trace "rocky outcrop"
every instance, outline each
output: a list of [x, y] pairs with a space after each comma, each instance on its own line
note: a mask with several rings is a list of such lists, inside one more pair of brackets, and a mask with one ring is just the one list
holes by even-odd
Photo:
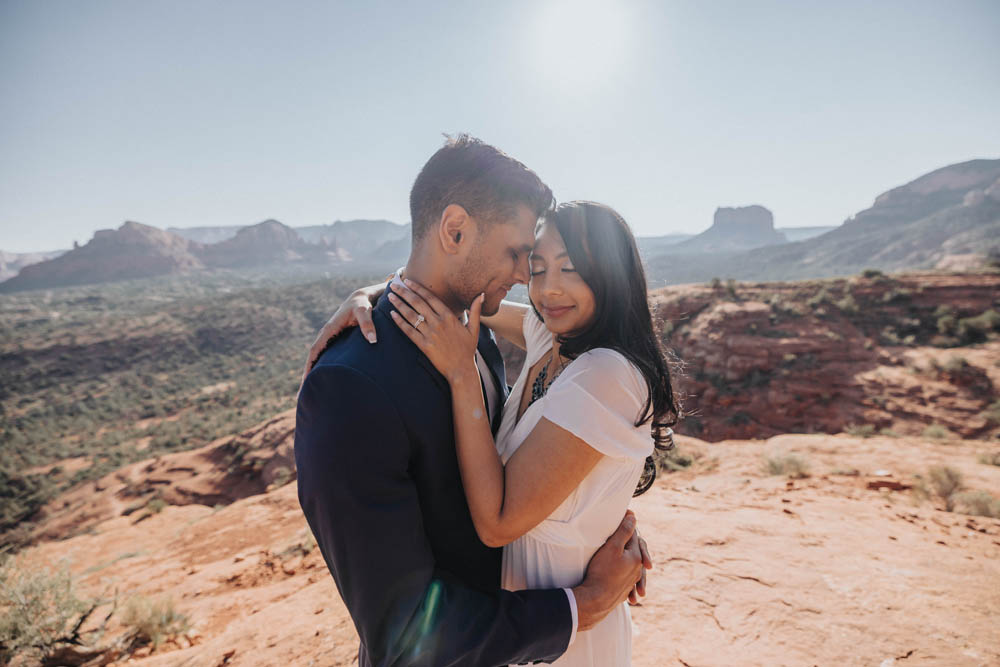
[[323, 243], [340, 248], [348, 259], [361, 260], [370, 258], [377, 259], [377, 253], [385, 247], [405, 246], [407, 255], [403, 255], [404, 262], [408, 254], [410, 241], [410, 227], [384, 220], [352, 220], [342, 221], [338, 220], [331, 224], [295, 228], [296, 232], [307, 242], [318, 244]]
[[155, 511], [155, 502], [170, 505], [227, 505], [238, 499], [263, 493], [273, 486], [280, 486], [295, 479], [293, 446], [294, 410], [289, 410], [245, 431], [194, 450], [169, 454], [126, 466], [95, 481], [83, 484], [43, 506], [37, 518], [37, 527], [31, 538], [35, 540], [61, 539], [118, 516], [128, 516], [132, 522], [142, 520]]
[[[664, 289], [653, 293], [657, 317], [669, 334], [669, 343], [683, 364], [675, 382], [684, 396], [684, 412], [688, 415], [678, 427], [681, 432], [712, 440], [769, 436], [789, 432], [840, 432], [854, 428], [918, 434], [933, 423], [964, 437], [988, 437], [1000, 431], [985, 411], [997, 399], [1000, 371], [988, 359], [1000, 356], [1000, 340], [991, 332], [975, 347], [941, 348], [961, 341], [942, 335], [942, 328], [956, 330], [960, 320], [980, 326], [975, 318], [998, 307], [1000, 276], [992, 273], [959, 276], [915, 275], [889, 279], [882, 275], [823, 282], [738, 284]], [[981, 327], [994, 327], [985, 317]]]
[[[678, 472], [662, 474], [649, 491], [631, 502], [654, 563], [641, 604], [630, 609], [635, 631], [631, 664], [637, 667], [672, 665], [906, 665], [909, 661], [948, 665], [1000, 664], [1000, 647], [995, 640], [997, 594], [1000, 583], [1000, 520], [942, 510], [939, 502], [923, 499], [914, 491], [931, 466], [948, 465], [961, 473], [967, 488], [992, 493], [1000, 486], [1000, 467], [976, 463], [988, 443], [954, 441], [946, 446], [915, 438], [785, 435], [766, 440], [713, 443], [678, 436], [678, 447], [691, 464]], [[120, 610], [131, 595], [171, 599], [174, 610], [189, 617], [192, 630], [131, 654], [127, 664], [154, 667], [173, 665], [357, 665], [358, 636], [299, 506], [294, 482], [267, 493], [243, 498], [224, 506], [170, 505], [138, 522], [144, 512], [111, 518], [69, 539], [41, 543], [13, 565], [28, 568], [68, 560], [78, 595], [104, 598], [93, 618], [111, 617], [104, 638], [109, 642], [129, 631]], [[807, 462], [810, 476], [793, 480], [761, 471], [763, 461], [795, 455]], [[121, 591], [116, 613], [111, 593]], [[363, 552], [371, 543], [352, 545]]]
[[324, 246], [307, 243], [291, 228], [273, 219], [269, 219], [258, 224], [240, 229], [233, 238], [200, 248], [199, 256], [207, 266], [226, 268], [249, 267], [278, 263], [296, 262], [331, 263], [340, 261], [340, 257], [335, 250]]
[[[339, 220], [330, 224], [294, 227], [290, 227], [304, 243], [335, 249], [339, 261], [347, 261], [367, 259], [387, 243], [405, 240], [408, 252], [409, 236], [409, 225], [403, 225], [384, 220], [354, 219], [356, 220]], [[206, 245], [215, 244], [232, 239], [247, 226], [184, 227], [167, 229], [174, 234]]]
[[669, 248], [669, 252], [728, 253], [788, 242], [784, 234], [775, 230], [771, 211], [762, 206], [754, 205], [743, 207], [720, 207], [715, 211], [712, 227], [694, 237]]
[[938, 268], [966, 269], [983, 265], [991, 248], [1000, 248], [1000, 180], [1000, 160], [973, 160], [940, 169], [878, 196], [871, 207], [854, 215], [840, 226], [820, 236], [796, 242], [757, 248], [719, 258], [673, 254], [655, 258], [648, 263], [647, 270], [653, 284], [706, 281], [714, 277], [744, 280], [790, 280], [849, 275], [871, 267], [886, 271], [919, 270]]
[[[100, 230], [86, 246], [72, 250], [54, 260], [33, 264], [20, 274], [0, 284], [0, 292], [47, 287], [68, 286], [156, 276], [212, 268], [253, 269], [278, 265], [315, 270], [356, 260], [360, 255], [384, 267], [397, 265], [394, 253], [387, 258], [380, 255], [378, 249], [387, 246], [409, 246], [408, 227], [382, 221], [360, 221], [338, 222], [322, 228], [307, 228], [316, 242], [305, 240], [293, 229], [276, 220], [269, 219], [255, 225], [243, 227], [194, 228], [185, 232], [189, 238], [135, 222], [127, 222], [116, 230]], [[214, 243], [204, 244], [190, 238], [217, 239]], [[314, 234], [317, 229], [334, 230], [328, 234]], [[7, 259], [4, 255], [0, 260], [0, 270]], [[374, 229], [366, 231], [367, 224], [374, 224]], [[383, 237], [396, 239], [382, 243]], [[396, 238], [401, 232], [406, 238]]]
[[0, 291], [6, 291], [102, 282], [148, 277], [197, 270], [205, 267], [197, 255], [199, 245], [154, 227], [128, 220], [116, 230], [98, 230], [90, 242], [52, 259], [24, 267], [17, 276], [0, 284]]

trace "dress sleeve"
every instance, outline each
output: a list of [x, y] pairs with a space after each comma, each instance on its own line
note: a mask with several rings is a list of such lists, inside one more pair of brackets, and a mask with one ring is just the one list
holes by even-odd
[[550, 343], [552, 334], [545, 326], [544, 322], [539, 319], [532, 308], [525, 312], [522, 326], [525, 339], [526, 356], [529, 364], [537, 360], [538, 351]]
[[652, 453], [653, 443], [649, 423], [634, 426], [644, 407], [648, 391], [644, 378], [635, 366], [619, 353], [608, 349], [600, 348], [585, 353], [569, 364], [548, 390], [542, 416], [583, 440], [594, 449], [609, 457], [617, 459], [643, 460]]

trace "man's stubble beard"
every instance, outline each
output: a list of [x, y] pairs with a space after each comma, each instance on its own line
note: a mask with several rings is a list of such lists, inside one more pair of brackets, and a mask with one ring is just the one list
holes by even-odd
[[[466, 310], [470, 308], [473, 302], [488, 286], [490, 280], [482, 278], [486, 267], [483, 255], [483, 243], [479, 242], [472, 248], [466, 260], [458, 271], [452, 285], [452, 292], [459, 308]], [[495, 315], [499, 310], [500, 303], [490, 304], [491, 295], [488, 294], [480, 315], [487, 316]]]

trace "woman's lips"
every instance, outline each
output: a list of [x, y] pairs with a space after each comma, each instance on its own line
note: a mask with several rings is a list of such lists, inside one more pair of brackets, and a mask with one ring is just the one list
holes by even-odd
[[552, 307], [543, 307], [543, 313], [550, 317], [556, 318], [560, 317], [564, 315], [572, 309], [572, 306]]

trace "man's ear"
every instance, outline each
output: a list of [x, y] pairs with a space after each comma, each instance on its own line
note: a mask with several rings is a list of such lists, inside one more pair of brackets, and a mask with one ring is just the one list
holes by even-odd
[[438, 230], [440, 243], [445, 253], [450, 254], [457, 254], [468, 241], [473, 230], [474, 224], [465, 208], [456, 204], [450, 204], [443, 210]]

